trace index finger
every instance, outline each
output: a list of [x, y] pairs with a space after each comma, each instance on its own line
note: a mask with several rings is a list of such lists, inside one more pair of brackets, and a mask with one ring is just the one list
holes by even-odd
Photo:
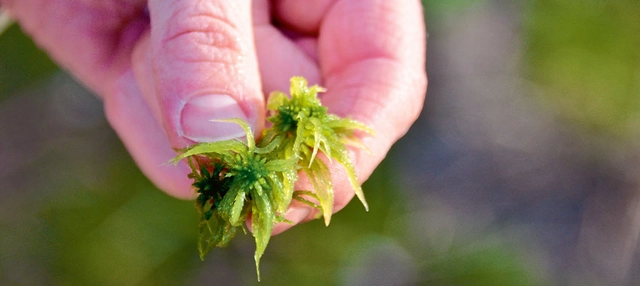
[[383, 156], [392, 144], [404, 134], [420, 113], [426, 92], [427, 81], [425, 68], [426, 60], [426, 34], [420, 1], [398, 1], [369, 0], [365, 1], [337, 1], [328, 12], [320, 27], [319, 42], [319, 54], [324, 83], [328, 90], [322, 99], [332, 112], [342, 116], [348, 116], [365, 123], [377, 130], [380, 135], [367, 145], [377, 157]]
[[[345, 1], [315, 0], [313, 6], [319, 9], [302, 9], [299, 0], [282, 0], [276, 6], [277, 17], [289, 27], [305, 33], [318, 35], [318, 60], [326, 93], [322, 94], [322, 103], [329, 108], [329, 112], [362, 122], [377, 131], [377, 136], [362, 138], [363, 143], [370, 149], [371, 154], [361, 154], [363, 150], [353, 150], [354, 164], [360, 182], [366, 180], [386, 155], [392, 144], [405, 134], [421, 112], [427, 87], [426, 66], [426, 32], [420, 1], [384, 0]], [[334, 211], [338, 211], [346, 205], [354, 195], [344, 170], [334, 165], [330, 167], [335, 190]], [[278, 226], [277, 232], [290, 226]], [[312, 219], [316, 214], [312, 213], [306, 220]]]
[[[381, 160], [393, 142], [405, 134], [411, 124], [420, 113], [426, 92], [427, 80], [425, 67], [426, 63], [426, 33], [421, 5], [420, 1], [394, 0], [337, 1], [331, 0], [318, 0], [301, 2], [296, 0], [283, 0], [277, 2], [275, 9], [277, 18], [288, 27], [302, 33], [318, 35], [318, 55], [323, 82], [328, 91], [322, 95], [322, 103], [329, 107], [330, 112], [343, 116], [348, 116], [365, 123], [378, 131], [379, 136], [374, 139], [368, 138], [366, 143], [373, 153], [375, 162]], [[310, 5], [315, 9], [307, 9]]]

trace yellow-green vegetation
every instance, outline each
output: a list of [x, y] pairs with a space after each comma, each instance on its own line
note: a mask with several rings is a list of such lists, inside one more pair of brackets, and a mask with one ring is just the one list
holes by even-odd
[[[201, 217], [198, 247], [201, 259], [214, 247], [226, 247], [239, 229], [245, 230], [244, 223], [251, 216], [251, 228], [256, 244], [255, 260], [259, 278], [259, 262], [269, 241], [274, 224], [286, 221], [284, 215], [292, 199], [320, 209], [328, 226], [332, 214], [333, 190], [328, 165], [318, 158], [318, 154], [324, 154], [329, 162], [335, 160], [344, 166], [357, 196], [368, 210], [363, 193], [347, 151], [346, 144], [364, 148], [353, 134], [357, 129], [373, 135], [373, 130], [359, 122], [329, 114], [316, 95], [324, 89], [316, 85], [308, 87], [306, 79], [294, 76], [291, 80], [291, 99], [281, 92], [271, 93], [268, 103], [271, 125], [256, 142], [248, 124], [236, 118], [222, 121], [240, 125], [246, 133], [246, 142], [234, 140], [200, 143], [180, 151], [174, 161], [187, 160], [192, 170], [191, 177], [198, 195], [196, 205]], [[300, 170], [309, 178], [314, 190], [293, 190]]]
[[594, 131], [620, 136], [636, 135], [640, 118], [640, 55], [636, 49], [640, 44], [640, 18], [636, 16], [640, 11], [640, 2], [634, 0], [600, 1], [541, 0], [528, 3], [528, 14], [525, 22], [526, 34], [526, 67], [531, 81], [541, 87], [543, 101], [561, 117], [568, 119]]
[[281, 92], [275, 92], [270, 95], [267, 107], [272, 115], [268, 120], [273, 123], [272, 127], [266, 130], [264, 138], [266, 142], [276, 143], [275, 155], [281, 158], [298, 157], [298, 165], [310, 179], [318, 197], [326, 225], [329, 224], [332, 212], [333, 200], [333, 191], [328, 168], [322, 160], [315, 160], [319, 150], [330, 160], [334, 159], [345, 167], [352, 186], [356, 194], [368, 211], [368, 207], [345, 145], [351, 145], [366, 148], [353, 136], [354, 130], [361, 130], [373, 135], [373, 130], [358, 121], [340, 117], [327, 113], [327, 108], [322, 105], [316, 94], [325, 90], [317, 85], [308, 88], [306, 79], [294, 76], [291, 80], [291, 99]]

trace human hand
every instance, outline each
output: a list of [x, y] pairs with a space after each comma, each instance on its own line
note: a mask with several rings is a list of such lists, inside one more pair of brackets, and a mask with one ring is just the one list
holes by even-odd
[[[291, 75], [300, 75], [327, 88], [321, 99], [331, 113], [356, 119], [375, 129], [378, 136], [362, 138], [372, 154], [353, 149], [354, 164], [361, 180], [366, 179], [385, 156], [391, 145], [406, 132], [420, 112], [426, 90], [425, 61], [425, 33], [420, 2], [395, 0], [339, 1], [258, 0], [254, 1], [136, 0], [0, 0], [1, 4], [50, 56], [103, 99], [107, 118], [141, 169], [161, 190], [180, 198], [194, 198], [194, 193], [187, 175], [190, 171], [186, 165], [171, 166], [165, 163], [175, 156], [174, 148], [182, 148], [199, 141], [215, 141], [243, 136], [243, 130], [230, 124], [210, 122], [213, 118], [240, 117], [250, 123], [257, 134], [265, 122], [265, 95], [274, 90], [287, 91]], [[354, 195], [344, 171], [340, 166], [332, 166], [335, 193], [334, 212], [343, 208]], [[293, 203], [286, 217], [295, 224], [315, 218], [315, 211], [305, 205]], [[274, 234], [283, 231], [292, 225], [280, 224], [274, 228]]]

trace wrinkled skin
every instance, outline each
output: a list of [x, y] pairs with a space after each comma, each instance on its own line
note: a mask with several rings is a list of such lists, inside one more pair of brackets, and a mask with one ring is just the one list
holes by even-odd
[[[208, 119], [235, 117], [246, 119], [258, 133], [265, 123], [265, 95], [274, 90], [288, 91], [289, 77], [300, 75], [329, 89], [321, 98], [331, 113], [356, 119], [375, 129], [378, 136], [362, 138], [372, 153], [353, 149], [354, 162], [361, 181], [366, 179], [385, 156], [391, 145], [405, 133], [420, 113], [427, 85], [425, 70], [426, 38], [420, 2], [405, 0], [279, 0], [149, 0], [0, 0], [1, 7], [62, 67], [102, 98], [108, 120], [146, 176], [168, 194], [181, 198], [194, 198], [194, 191], [188, 178], [189, 169], [184, 163], [174, 167], [166, 163], [175, 155], [174, 148], [181, 148], [199, 141], [214, 141], [242, 136], [241, 130]], [[354, 195], [343, 169], [334, 164], [332, 174], [335, 190], [334, 212], [343, 208]], [[292, 204], [286, 217], [296, 224], [316, 217], [315, 210], [301, 204]], [[282, 223], [274, 228], [275, 234], [292, 226]]]

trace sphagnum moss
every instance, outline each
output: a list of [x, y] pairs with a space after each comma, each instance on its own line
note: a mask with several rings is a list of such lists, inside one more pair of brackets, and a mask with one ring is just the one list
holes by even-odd
[[294, 76], [291, 80], [290, 98], [281, 92], [274, 92], [270, 95], [267, 106], [271, 114], [268, 119], [273, 125], [265, 131], [264, 139], [269, 142], [279, 142], [276, 152], [282, 158], [289, 156], [298, 156], [298, 167], [308, 176], [318, 198], [326, 225], [328, 225], [332, 214], [333, 198], [333, 191], [329, 169], [322, 160], [315, 160], [319, 151], [325, 154], [329, 160], [334, 159], [344, 166], [355, 193], [368, 211], [368, 207], [347, 150], [345, 144], [352, 144], [360, 147], [353, 131], [360, 130], [373, 135], [373, 130], [361, 123], [354, 120], [343, 118], [327, 113], [327, 108], [322, 106], [317, 94], [326, 90], [316, 85], [308, 87], [306, 79]]
[[[308, 87], [306, 79], [294, 76], [291, 80], [290, 98], [280, 91], [270, 94], [267, 107], [270, 113], [271, 126], [265, 130], [258, 142], [254, 140], [252, 131], [247, 123], [239, 119], [220, 120], [240, 125], [246, 133], [246, 142], [235, 140], [199, 143], [179, 151], [174, 163], [186, 159], [192, 171], [189, 177], [194, 180], [193, 185], [197, 192], [196, 207], [201, 215], [198, 248], [201, 260], [214, 247], [226, 247], [239, 228], [245, 232], [244, 223], [251, 213], [251, 226], [256, 245], [255, 258], [257, 273], [260, 281], [259, 262], [269, 241], [274, 224], [285, 221], [284, 215], [292, 199], [320, 209], [327, 225], [330, 221], [333, 203], [333, 189], [328, 166], [316, 157], [321, 152], [330, 160], [335, 160], [344, 166], [356, 195], [368, 211], [368, 207], [345, 144], [363, 148], [353, 133], [358, 130], [373, 134], [373, 130], [359, 122], [329, 114], [316, 95], [325, 90], [316, 85]], [[305, 172], [315, 190], [294, 190], [294, 185], [299, 171]]]

